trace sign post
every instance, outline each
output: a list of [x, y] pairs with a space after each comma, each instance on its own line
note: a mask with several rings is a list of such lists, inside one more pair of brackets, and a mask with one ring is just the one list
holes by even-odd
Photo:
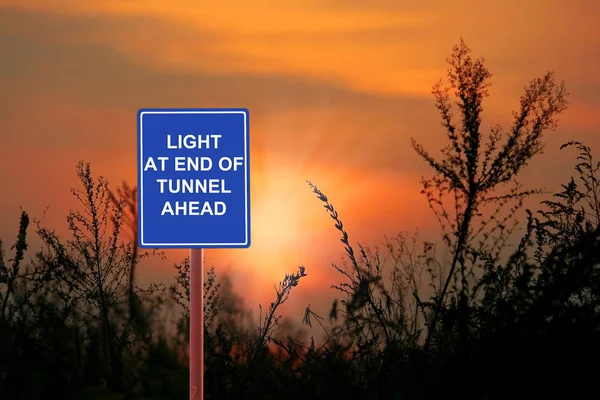
[[142, 109], [138, 111], [138, 213], [139, 247], [144, 248], [190, 248], [190, 398], [203, 400], [204, 346], [203, 278], [204, 248], [246, 248], [250, 246], [250, 187], [249, 164], [249, 110], [241, 109]]
[[189, 363], [190, 385], [190, 399], [203, 399], [204, 387], [203, 361], [204, 347], [204, 335], [203, 322], [204, 318], [203, 301], [203, 276], [204, 258], [203, 249], [190, 249], [190, 302], [189, 306], [190, 314], [190, 350]]

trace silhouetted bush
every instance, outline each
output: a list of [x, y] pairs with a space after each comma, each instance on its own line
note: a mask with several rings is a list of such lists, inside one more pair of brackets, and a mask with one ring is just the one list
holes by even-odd
[[[307, 307], [302, 324], [322, 329], [322, 336], [302, 341], [295, 327], [287, 325], [278, 311], [309, 271], [304, 265], [284, 277], [275, 290], [273, 302], [260, 312], [257, 322], [227, 278], [209, 269], [204, 283], [206, 399], [421, 399], [438, 398], [489, 399], [554, 397], [562, 392], [571, 399], [594, 391], [600, 353], [599, 317], [600, 273], [600, 192], [597, 174], [600, 164], [594, 162], [590, 148], [573, 141], [562, 147], [577, 147], [576, 175], [535, 212], [524, 210], [522, 238], [513, 249], [507, 245], [509, 238], [518, 239], [514, 227], [525, 197], [541, 191], [521, 189], [515, 178], [530, 159], [541, 151], [543, 131], [556, 127], [556, 117], [567, 106], [564, 85], [555, 83], [552, 73], [533, 81], [524, 92], [514, 124], [505, 136], [497, 126], [486, 141], [480, 131], [482, 103], [491, 75], [480, 59], [472, 60], [468, 47], [461, 41], [450, 58], [449, 87], [434, 86], [435, 100], [450, 142], [439, 162], [414, 141], [415, 150], [434, 169], [434, 178], [423, 181], [425, 196], [441, 222], [441, 243], [422, 242], [417, 235], [400, 234], [378, 246], [353, 246], [341, 218], [327, 196], [309, 181], [309, 186], [331, 216], [345, 250], [344, 263], [333, 266], [343, 281], [331, 286], [339, 295], [326, 318]], [[35, 233], [43, 240], [43, 249], [27, 259], [30, 218], [23, 211], [11, 255], [0, 251], [0, 399], [76, 398], [89, 399], [180, 399], [188, 396], [189, 290], [189, 259], [174, 266], [174, 282], [141, 288], [135, 283], [136, 271], [146, 257], [162, 257], [162, 252], [144, 252], [137, 248], [137, 216], [136, 189], [124, 184], [113, 193], [104, 178], [93, 179], [89, 163], [76, 166], [81, 188], [72, 192], [82, 206], [66, 217], [71, 235], [65, 239], [35, 220]], [[450, 93], [456, 93], [460, 121], [452, 121]], [[451, 253], [449, 265], [438, 261], [439, 250]]]

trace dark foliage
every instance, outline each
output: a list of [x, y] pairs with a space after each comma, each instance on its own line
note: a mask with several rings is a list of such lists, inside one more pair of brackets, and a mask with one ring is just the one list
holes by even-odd
[[[600, 353], [600, 192], [597, 174], [600, 164], [594, 161], [589, 147], [574, 141], [562, 146], [579, 150], [574, 177], [535, 212], [524, 210], [522, 238], [507, 254], [507, 238], [517, 238], [513, 223], [525, 197], [539, 191], [521, 189], [515, 178], [530, 159], [541, 151], [543, 131], [556, 127], [556, 116], [566, 108], [566, 92], [550, 73], [527, 86], [513, 125], [505, 135], [500, 127], [493, 128], [486, 141], [480, 131], [482, 104], [491, 76], [480, 59], [474, 61], [462, 40], [450, 58], [449, 89], [436, 84], [434, 93], [450, 143], [443, 151], [444, 160], [438, 161], [414, 141], [415, 148], [434, 170], [434, 178], [424, 181], [424, 194], [441, 221], [443, 238], [439, 245], [401, 234], [378, 247], [353, 246], [338, 213], [326, 195], [309, 181], [310, 187], [332, 218], [345, 250], [344, 265], [333, 265], [343, 281], [331, 286], [339, 295], [326, 319], [307, 307], [302, 324], [320, 327], [323, 337], [303, 339], [281, 316], [279, 310], [308, 273], [304, 266], [285, 276], [275, 289], [273, 302], [254, 319], [225, 276], [218, 276], [210, 269], [204, 282], [206, 399], [423, 399], [438, 398], [489, 399], [558, 397], [577, 398], [594, 391]], [[32, 225], [45, 246], [34, 256], [26, 255], [32, 227], [27, 212], [22, 213], [16, 241], [7, 253], [0, 247], [0, 399], [178, 399], [188, 397], [189, 260], [176, 265], [173, 285], [154, 284], [142, 289], [135, 283], [136, 272], [146, 257], [163, 257], [160, 252], [144, 252], [137, 248], [136, 190], [124, 184], [113, 194], [104, 178], [93, 179], [89, 163], [76, 166], [82, 189], [72, 191], [82, 206], [67, 216], [71, 237], [63, 238], [36, 220]], [[456, 94], [460, 121], [452, 122], [450, 93]], [[438, 248], [445, 246], [451, 254], [449, 266], [438, 261]], [[430, 287], [421, 284], [426, 276]]]

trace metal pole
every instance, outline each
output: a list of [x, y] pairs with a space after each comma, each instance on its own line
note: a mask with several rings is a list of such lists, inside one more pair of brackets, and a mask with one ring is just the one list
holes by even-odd
[[203, 249], [190, 249], [190, 303], [189, 307], [190, 313], [190, 352], [189, 361], [190, 383], [190, 399], [199, 400], [204, 400], [204, 329], [203, 322], [204, 318], [203, 301], [203, 276], [204, 258]]

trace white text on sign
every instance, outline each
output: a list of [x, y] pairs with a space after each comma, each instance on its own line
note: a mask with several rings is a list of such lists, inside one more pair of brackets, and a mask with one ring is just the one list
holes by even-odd
[[[244, 157], [221, 157], [216, 160], [209, 156], [192, 156], [180, 157], [166, 157], [147, 157], [143, 171], [165, 171], [171, 166], [175, 172], [205, 172], [217, 169], [223, 172], [242, 170], [244, 166]], [[226, 179], [187, 179], [159, 178], [155, 180], [159, 187], [159, 194], [229, 194], [233, 192], [228, 188]], [[227, 208], [226, 203], [222, 201], [174, 201], [165, 201], [160, 216], [195, 216], [212, 215], [216, 216], [225, 215]], [[202, 135], [166, 135], [166, 148], [175, 150], [179, 149], [196, 150], [215, 150], [219, 148], [219, 140], [223, 136], [218, 134]]]
[[216, 135], [177, 135], [177, 138], [174, 143], [171, 138], [171, 135], [167, 135], [167, 149], [208, 149], [212, 148], [214, 149], [218, 149], [219, 140], [223, 135]]

